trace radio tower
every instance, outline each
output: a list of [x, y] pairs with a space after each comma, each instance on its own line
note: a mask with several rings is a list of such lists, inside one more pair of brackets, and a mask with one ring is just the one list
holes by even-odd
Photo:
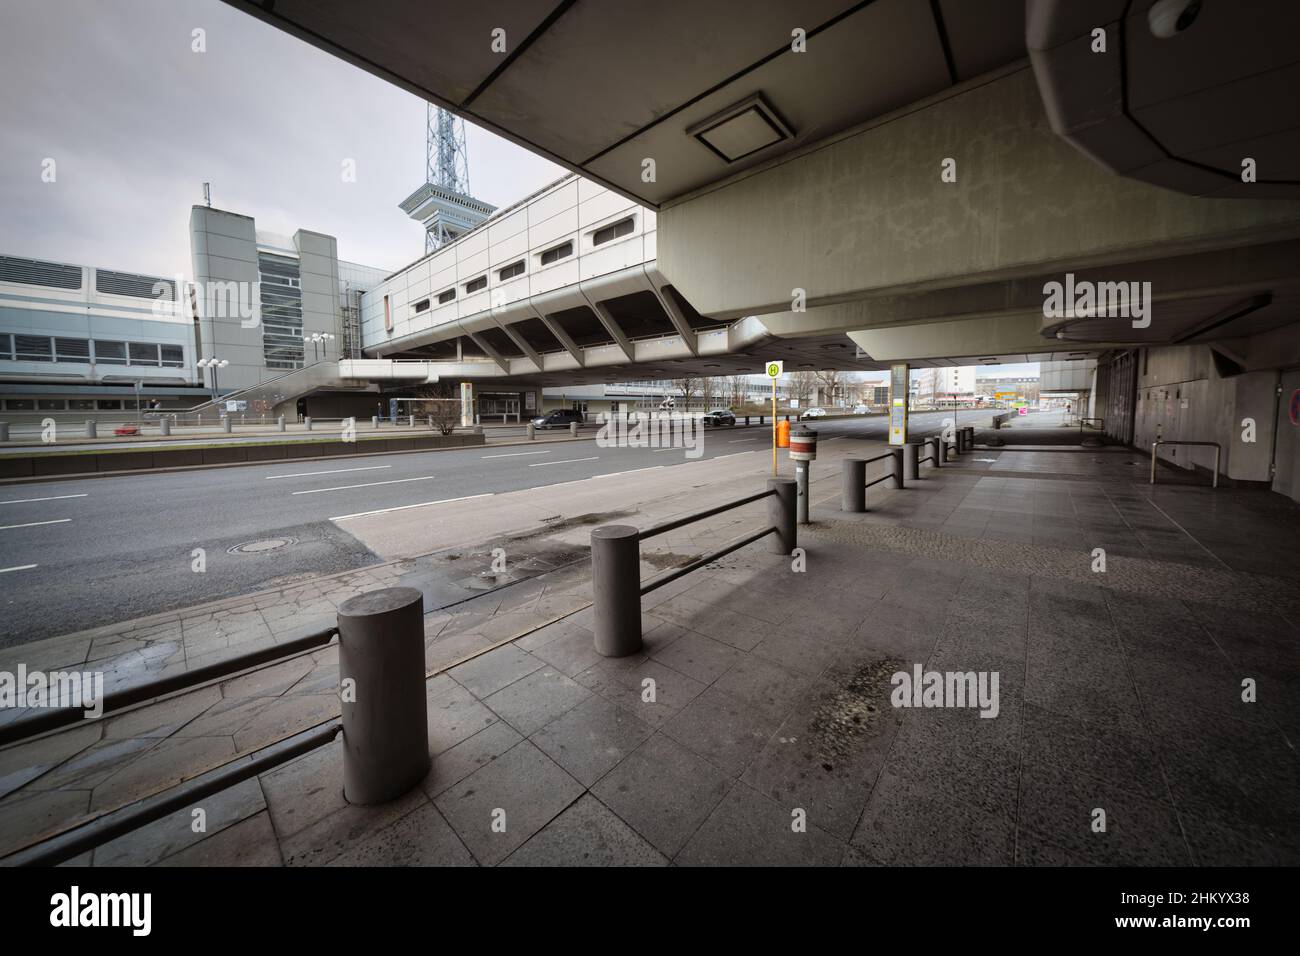
[[430, 253], [475, 226], [494, 211], [494, 207], [473, 198], [470, 192], [464, 121], [451, 113], [428, 103], [426, 109], [426, 182], [401, 204], [401, 208], [412, 218], [422, 222], [426, 228], [425, 253]]

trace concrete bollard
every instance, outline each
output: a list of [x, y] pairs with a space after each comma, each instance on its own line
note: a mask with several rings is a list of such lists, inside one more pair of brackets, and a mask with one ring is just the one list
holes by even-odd
[[286, 432], [286, 424], [285, 417], [282, 415], [277, 417], [277, 432]]
[[223, 419], [223, 431], [226, 433], [232, 433], [232, 419], [228, 416]]
[[768, 478], [767, 488], [776, 492], [768, 498], [768, 523], [776, 529], [776, 533], [770, 540], [769, 551], [776, 554], [790, 555], [797, 546], [796, 502], [796, 491], [795, 480], [791, 478]]
[[434, 420], [432, 414], [427, 417], [427, 426], [430, 431], [434, 430]]
[[428, 774], [431, 764], [429, 752], [425, 676], [423, 593], [416, 588], [396, 587], [367, 592], [349, 598], [338, 608], [339, 646], [338, 653], [343, 733], [343, 784], [345, 798], [352, 804], [371, 805], [390, 801], [412, 789]]
[[97, 437], [97, 429], [96, 422], [92, 420], [86, 420], [86, 437], [92, 439]]
[[312, 419], [308, 416], [304, 416], [304, 421], [305, 431], [312, 431]]
[[7, 442], [9, 439], [9, 424], [6, 422], [0, 422], [0, 442]]
[[535, 434], [535, 426], [530, 422], [526, 424], [526, 432], [527, 440], [531, 441], [534, 440]]
[[596, 652], [607, 657], [622, 657], [639, 652], [642, 647], [640, 596], [639, 530], [633, 526], [610, 525], [596, 528], [591, 533], [594, 644]]
[[380, 427], [380, 419], [378, 415], [374, 415], [372, 418], [372, 428], [377, 429]]
[[163, 417], [160, 421], [160, 434], [165, 437], [171, 434], [171, 420]]
[[578, 426], [576, 422], [571, 422], [569, 427], [569, 431], [571, 438], [576, 438], [578, 433]]
[[860, 513], [865, 511], [865, 471], [866, 461], [859, 459], [847, 458], [841, 460], [841, 510], [845, 512]]
[[903, 448], [905, 463], [905, 480], [920, 480], [920, 451], [922, 442], [908, 441]]
[[969, 452], [973, 452], [975, 443], [975, 429], [972, 425], [965, 428], [966, 436], [966, 450]]
[[749, 427], [750, 423], [750, 416], [746, 415], [744, 418], [744, 425]]
[[902, 448], [893, 448], [891, 454], [893, 459], [892, 464], [892, 473], [893, 485], [895, 489], [900, 489], [904, 488], [904, 454]]
[[942, 437], [934, 437], [929, 440], [932, 447], [932, 464], [937, 468], [941, 467], [943, 462], [945, 453], [944, 448], [945, 444]]

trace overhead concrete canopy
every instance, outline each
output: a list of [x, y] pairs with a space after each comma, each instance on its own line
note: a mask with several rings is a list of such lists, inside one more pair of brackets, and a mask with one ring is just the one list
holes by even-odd
[[[379, 6], [340, 0], [226, 0], [238, 7], [651, 207], [1024, 57], [1024, 0], [802, 0], [658, 0], [652, 4], [584, 0], [430, 3], [425, 0], [389, 0]], [[762, 101], [730, 126], [696, 135], [757, 95]], [[496, 29], [504, 30], [504, 54], [491, 50]], [[654, 160], [654, 178], [645, 177], [645, 159]]]

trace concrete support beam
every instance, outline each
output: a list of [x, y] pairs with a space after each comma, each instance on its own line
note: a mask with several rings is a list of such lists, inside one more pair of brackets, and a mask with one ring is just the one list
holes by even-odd
[[580, 367], [585, 365], [585, 360], [582, 350], [561, 326], [558, 322], [546, 315], [539, 315], [542, 322], [551, 333], [577, 363]]
[[632, 343], [604, 304], [586, 297], [592, 309], [603, 326], [624, 353], [629, 361], [635, 361], [635, 351]]
[[674, 327], [682, 337], [692, 355], [698, 356], [699, 352], [697, 335], [691, 327], [687, 319], [670, 295], [652, 284], [652, 288], [661, 306], [669, 317]]
[[509, 362], [479, 334], [475, 333], [467, 333], [468, 337], [490, 358], [505, 372], [509, 374], [511, 370]]

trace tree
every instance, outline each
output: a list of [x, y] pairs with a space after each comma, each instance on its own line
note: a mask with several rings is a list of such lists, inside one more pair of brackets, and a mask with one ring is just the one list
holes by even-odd
[[710, 410], [715, 403], [715, 398], [719, 392], [720, 379], [714, 377], [707, 376], [700, 379], [700, 393], [703, 405], [706, 411]]
[[726, 383], [729, 391], [730, 405], [731, 409], [740, 408], [748, 403], [748, 382], [745, 376], [741, 375], [727, 376]]
[[835, 400], [835, 394], [837, 389], [840, 385], [840, 372], [837, 370], [825, 370], [814, 373], [817, 384], [826, 392], [826, 403], [834, 406]]
[[451, 435], [461, 420], [461, 407], [459, 398], [452, 395], [454, 384], [444, 382], [423, 384], [415, 389], [416, 396], [424, 399], [423, 410], [432, 420], [434, 426], [443, 435]]
[[699, 393], [701, 381], [698, 377], [690, 376], [670, 380], [670, 384], [682, 392], [682, 409], [684, 410], [690, 406], [694, 397]]
[[817, 383], [816, 373], [805, 371], [788, 373], [788, 378], [791, 390], [800, 407], [806, 407], [809, 396], [814, 389]]

